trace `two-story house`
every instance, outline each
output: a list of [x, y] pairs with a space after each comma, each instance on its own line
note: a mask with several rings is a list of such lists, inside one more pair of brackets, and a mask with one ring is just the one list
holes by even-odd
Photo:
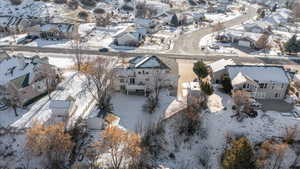
[[287, 92], [288, 87], [290, 80], [287, 75], [286, 72], [282, 66], [268, 66], [262, 65], [264, 66], [250, 65], [227, 65], [226, 69], [231, 80], [231, 83], [233, 87], [233, 91], [236, 90], [244, 90], [250, 92], [251, 96], [257, 99], [284, 99]]
[[123, 67], [119, 67], [115, 69], [118, 79], [115, 80], [114, 85], [116, 90], [118, 91], [122, 90], [128, 93], [137, 93], [141, 92], [145, 93], [150, 92], [152, 87], [155, 85], [159, 85], [161, 87], [175, 87], [176, 82], [177, 80], [177, 76], [171, 73], [171, 69], [156, 56], [137, 56], [132, 59]]
[[58, 71], [55, 67], [49, 64], [47, 59], [43, 59], [37, 56], [29, 58], [22, 56], [8, 56], [0, 58], [0, 86], [6, 89], [6, 92], [1, 94], [0, 99], [4, 97], [8, 98], [12, 97], [16, 98], [17, 104], [20, 106], [24, 106], [33, 99], [48, 91], [52, 88], [55, 87], [59, 80], [59, 76]]

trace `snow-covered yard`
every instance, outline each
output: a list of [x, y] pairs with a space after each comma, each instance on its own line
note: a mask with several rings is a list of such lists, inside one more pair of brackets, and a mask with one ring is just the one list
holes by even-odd
[[[231, 108], [233, 103], [231, 97], [216, 90], [216, 91], [208, 100], [208, 108], [209, 112], [202, 117], [202, 124], [200, 134], [190, 137], [185, 141], [181, 137], [176, 130], [179, 122], [172, 118], [166, 123], [164, 139], [168, 142], [163, 144], [163, 150], [160, 156], [162, 158], [158, 163], [170, 168], [175, 168], [183, 166], [187, 168], [199, 169], [210, 168], [220, 168], [220, 159], [226, 144], [226, 137], [229, 135], [245, 135], [251, 140], [253, 144], [261, 142], [269, 138], [276, 137], [280, 137], [284, 135], [287, 127], [293, 127], [299, 123], [299, 121], [291, 117], [284, 117], [277, 112], [270, 112], [272, 111], [265, 112], [259, 111], [258, 117], [245, 119], [241, 122], [239, 122], [234, 118], [232, 118], [233, 112]], [[285, 154], [285, 159], [283, 163], [283, 168], [286, 168], [294, 162], [296, 156], [294, 151], [290, 147]], [[175, 158], [170, 158], [170, 153], [174, 154]], [[206, 167], [203, 166], [203, 160], [206, 163]]]

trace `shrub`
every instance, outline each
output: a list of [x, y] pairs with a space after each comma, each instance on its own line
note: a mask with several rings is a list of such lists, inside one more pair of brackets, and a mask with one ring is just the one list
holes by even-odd
[[214, 91], [212, 85], [211, 84], [207, 82], [203, 82], [202, 84], [201, 82], [201, 88], [204, 93], [208, 95], [212, 95]]
[[93, 0], [80, 0], [80, 2], [84, 5], [92, 7], [96, 5], [96, 2]]
[[96, 14], [104, 14], [106, 11], [104, 9], [100, 8], [96, 8], [93, 12]]
[[82, 11], [78, 13], [78, 17], [82, 19], [87, 19], [89, 15], [87, 12], [83, 11]]
[[256, 169], [256, 167], [253, 149], [249, 141], [246, 137], [242, 137], [237, 140], [235, 140], [232, 142], [230, 147], [226, 150], [225, 151], [222, 163], [224, 169]]
[[231, 84], [231, 81], [228, 75], [225, 75], [222, 79], [221, 83], [222, 83], [223, 88], [224, 92], [228, 94], [232, 92], [231, 91], [233, 88]]
[[54, 0], [54, 3], [61, 4], [63, 4], [67, 2], [67, 0]]
[[10, 0], [11, 4], [14, 5], [20, 5], [22, 2], [22, 0]]

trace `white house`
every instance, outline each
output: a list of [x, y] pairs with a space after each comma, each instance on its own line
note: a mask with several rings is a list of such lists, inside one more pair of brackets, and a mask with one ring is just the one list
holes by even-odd
[[142, 43], [144, 39], [144, 35], [136, 30], [136, 29], [132, 27], [129, 27], [124, 30], [121, 30], [119, 33], [118, 31], [114, 37], [114, 44], [118, 46], [130, 46], [134, 47], [138, 46]]
[[5, 97], [16, 97], [20, 106], [22, 106], [29, 102], [33, 99], [41, 95], [47, 91], [47, 83], [49, 89], [54, 88], [59, 81], [59, 73], [57, 69], [53, 66], [49, 64], [47, 59], [36, 56], [30, 58], [19, 55], [20, 56], [8, 56], [0, 57], [0, 85], [6, 88], [8, 92]]
[[231, 59], [222, 59], [220, 60], [219, 60], [210, 64], [209, 65], [210, 68], [212, 73], [212, 83], [220, 83], [223, 77], [227, 72], [226, 73], [226, 69], [225, 67], [229, 65], [235, 65], [235, 62]]
[[48, 23], [46, 24], [42, 24], [31, 27], [29, 33], [30, 35], [34, 35], [46, 40], [55, 40], [70, 39], [74, 38], [74, 36], [78, 34], [78, 29], [74, 24], [62, 23]]
[[126, 91], [127, 93], [132, 92], [141, 92], [146, 94], [146, 92], [150, 92], [153, 85], [156, 85], [152, 83], [159, 82], [160, 87], [176, 87], [175, 81], [176, 82], [178, 77], [171, 73], [171, 69], [156, 56], [137, 56], [130, 60], [129, 60], [128, 64], [124, 65], [115, 69], [116, 73], [118, 77], [114, 83], [115, 89], [119, 91], [122, 90]]
[[250, 92], [251, 96], [257, 99], [284, 99], [285, 95], [286, 95], [288, 86], [290, 82], [285, 70], [282, 66], [267, 66], [245, 65], [229, 65], [225, 67], [231, 81], [232, 87], [233, 85], [233, 90], [244, 90]]

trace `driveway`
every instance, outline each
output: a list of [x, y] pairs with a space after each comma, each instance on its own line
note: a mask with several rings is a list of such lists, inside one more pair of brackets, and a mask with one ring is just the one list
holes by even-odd
[[[170, 53], [181, 53], [198, 54], [202, 53], [203, 55], [203, 51], [200, 50], [199, 45], [200, 40], [206, 35], [214, 32], [214, 30], [210, 27], [206, 27], [206, 28], [186, 34], [181, 35], [178, 39], [174, 41], [174, 45], [172, 51], [171, 49]], [[247, 6], [248, 12], [247, 10], [247, 14], [243, 15], [240, 16], [228, 21], [224, 22], [223, 21], [224, 29], [229, 28], [236, 25], [240, 25], [242, 23], [256, 16], [256, 13], [257, 9], [253, 7], [249, 6]]]
[[263, 105], [263, 110], [269, 111], [284, 112], [290, 112], [292, 111], [294, 107], [293, 105], [288, 103], [283, 100], [256, 100]]
[[189, 60], [177, 59], [176, 61], [178, 65], [178, 71], [179, 77], [178, 81], [177, 96], [178, 99], [182, 99], [185, 95], [186, 94], [183, 90], [182, 84], [184, 83], [193, 81], [196, 77], [192, 69], [193, 69], [193, 65], [195, 61]]

